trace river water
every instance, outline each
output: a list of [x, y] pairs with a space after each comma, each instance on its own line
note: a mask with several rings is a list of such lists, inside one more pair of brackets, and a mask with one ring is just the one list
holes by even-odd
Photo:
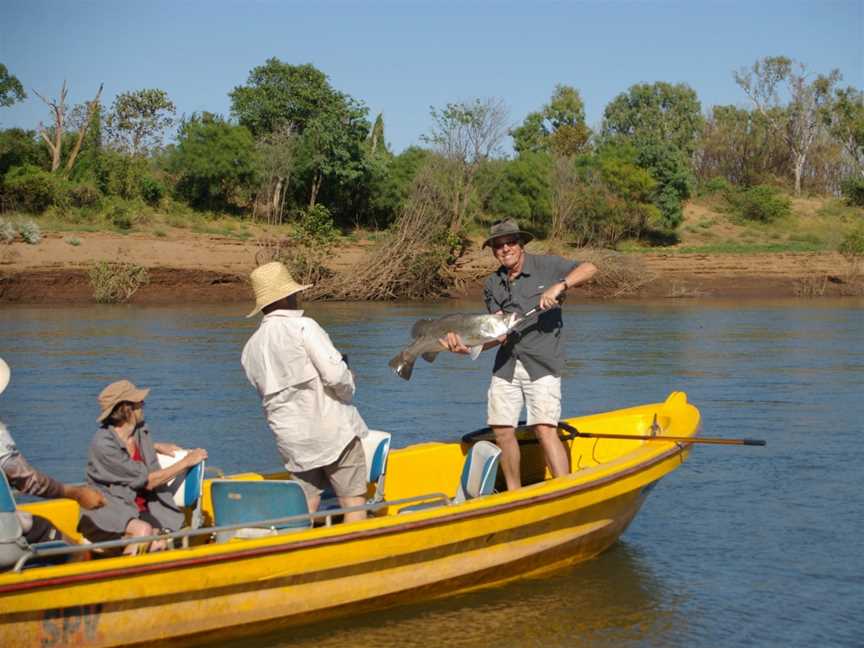
[[[768, 447], [696, 446], [688, 462], [660, 483], [619, 543], [600, 557], [547, 576], [321, 625], [257, 636], [236, 646], [597, 646], [864, 646], [864, 465], [864, 301], [669, 302], [566, 305], [565, 320], [569, 361], [564, 383], [565, 415], [576, 415], [663, 400], [670, 391], [683, 389], [702, 412], [705, 436], [763, 438]], [[0, 354], [13, 368], [12, 382], [0, 399], [0, 414], [26, 456], [42, 470], [66, 481], [80, 481], [98, 410], [95, 397], [104, 385], [123, 376], [152, 389], [146, 413], [156, 439], [209, 449], [209, 464], [229, 471], [278, 469], [278, 458], [256, 398], [239, 365], [239, 353], [257, 321], [244, 319], [242, 305], [204, 307], [1, 307]], [[386, 362], [406, 342], [411, 323], [418, 317], [477, 311], [477, 302], [433, 305], [312, 304], [309, 309], [348, 357], [358, 379], [357, 402], [370, 427], [392, 431], [396, 448], [422, 440], [452, 439], [483, 425], [491, 353], [475, 361], [443, 353], [435, 364], [419, 363], [409, 384], [390, 373]]]

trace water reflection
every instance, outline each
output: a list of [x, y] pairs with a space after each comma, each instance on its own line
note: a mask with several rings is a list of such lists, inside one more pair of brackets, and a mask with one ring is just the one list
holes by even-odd
[[674, 595], [663, 586], [637, 548], [621, 543], [596, 559], [542, 577], [520, 580], [510, 584], [318, 625], [271, 632], [224, 645], [236, 648], [250, 646], [275, 648], [280, 646], [336, 648], [354, 645], [423, 647], [442, 644], [462, 648], [483, 647], [493, 645], [553, 648], [557, 646], [589, 645], [599, 647], [632, 644], [671, 645], [671, 636], [682, 621]]

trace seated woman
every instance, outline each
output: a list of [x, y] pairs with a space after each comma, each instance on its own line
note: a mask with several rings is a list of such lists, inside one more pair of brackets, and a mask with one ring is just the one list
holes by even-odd
[[[183, 524], [183, 513], [177, 508], [170, 491], [164, 486], [174, 477], [208, 457], [205, 449], [192, 449], [181, 459], [169, 467], [162, 469], [157, 459], [156, 452], [173, 456], [180, 447], [169, 443], [154, 443], [145, 424], [143, 408], [149, 389], [140, 389], [126, 379], [109, 384], [98, 397], [101, 412], [98, 419], [102, 427], [95, 435], [91, 443], [86, 473], [87, 483], [103, 493], [107, 502], [104, 507], [82, 513], [78, 529], [89, 541], [96, 542], [152, 535], [162, 530], [176, 530]], [[163, 540], [151, 543], [150, 551], [166, 548]], [[124, 553], [135, 553], [135, 545], [125, 547]]]

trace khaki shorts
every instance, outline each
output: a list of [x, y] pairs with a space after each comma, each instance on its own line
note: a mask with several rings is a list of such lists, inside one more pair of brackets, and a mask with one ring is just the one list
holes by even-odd
[[367, 490], [365, 456], [360, 439], [355, 437], [346, 447], [336, 461], [326, 466], [300, 472], [293, 473], [294, 478], [300, 483], [308, 499], [320, 496], [326, 490], [330, 490], [338, 497], [365, 497]]
[[558, 425], [561, 413], [561, 378], [550, 374], [533, 382], [521, 362], [517, 361], [513, 381], [509, 382], [501, 378], [493, 376], [488, 392], [488, 411], [487, 426], [517, 426], [523, 405], [527, 406], [527, 425], [541, 424]]

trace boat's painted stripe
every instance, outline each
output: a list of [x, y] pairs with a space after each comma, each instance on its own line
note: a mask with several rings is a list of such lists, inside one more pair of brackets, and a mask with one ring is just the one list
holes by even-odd
[[470, 511], [457, 512], [424, 520], [410, 521], [398, 525], [352, 532], [329, 537], [261, 547], [211, 555], [93, 572], [0, 585], [0, 593], [13, 592], [148, 573], [193, 567], [202, 565], [246, 559], [266, 555], [292, 552], [303, 549], [389, 535], [446, 524], [467, 519], [486, 516], [560, 499], [607, 485], [646, 470], [679, 454], [686, 448], [677, 443], [674, 447], [647, 461], [622, 471], [585, 483], [540, 495]]

